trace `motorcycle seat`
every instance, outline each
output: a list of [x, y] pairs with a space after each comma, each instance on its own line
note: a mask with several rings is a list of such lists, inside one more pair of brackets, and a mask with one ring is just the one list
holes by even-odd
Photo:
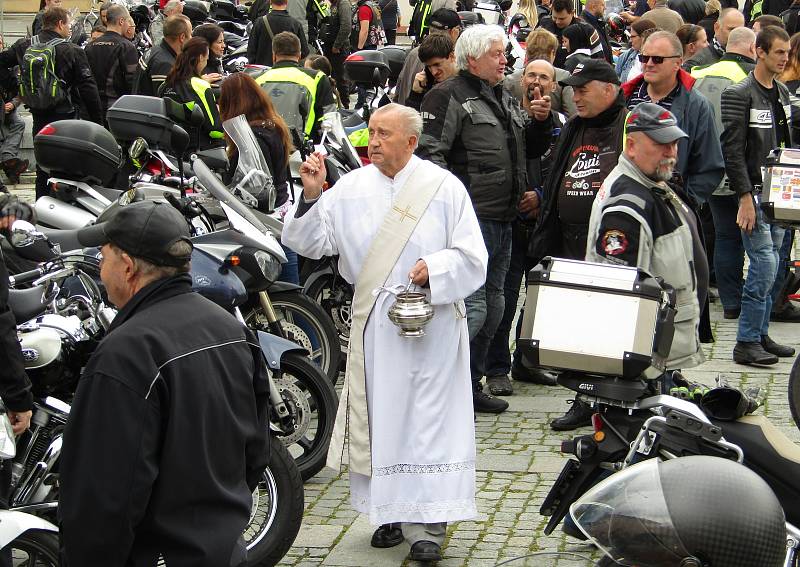
[[15, 317], [17, 323], [24, 323], [34, 318], [44, 312], [49, 301], [46, 297], [46, 286], [42, 285], [23, 290], [9, 289], [8, 305]]
[[761, 415], [747, 415], [734, 422], [715, 421], [715, 424], [721, 426], [725, 440], [740, 446], [743, 451], [746, 466], [761, 476], [770, 486], [782, 504], [788, 521], [795, 525], [800, 525], [800, 486], [797, 481], [800, 477], [800, 446], [794, 443], [765, 417]]
[[38, 227], [41, 232], [53, 243], [59, 244], [62, 252], [82, 249], [83, 247], [78, 240], [77, 234], [80, 229], [54, 229], [43, 227]]

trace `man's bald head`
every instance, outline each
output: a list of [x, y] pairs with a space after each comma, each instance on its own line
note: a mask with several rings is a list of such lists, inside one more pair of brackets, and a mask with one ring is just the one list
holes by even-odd
[[731, 31], [729, 35], [726, 47], [726, 53], [736, 54], [746, 56], [751, 58], [755, 58], [755, 49], [756, 35], [751, 29], [744, 27], [739, 27]]
[[715, 39], [724, 47], [727, 45], [728, 37], [731, 31], [737, 28], [743, 27], [745, 24], [744, 15], [738, 10], [734, 8], [726, 8], [721, 11], [717, 21], [714, 25]]

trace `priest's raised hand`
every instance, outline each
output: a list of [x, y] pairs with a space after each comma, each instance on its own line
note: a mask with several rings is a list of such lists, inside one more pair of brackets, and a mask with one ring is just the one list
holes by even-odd
[[315, 200], [321, 195], [327, 174], [324, 158], [325, 156], [319, 152], [312, 152], [301, 165], [299, 170], [303, 188], [303, 197], [307, 200]]

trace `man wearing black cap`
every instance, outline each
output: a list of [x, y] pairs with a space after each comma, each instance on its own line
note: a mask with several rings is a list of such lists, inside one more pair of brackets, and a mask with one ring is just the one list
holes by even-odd
[[[425, 64], [419, 59], [418, 52], [419, 47], [415, 47], [407, 55], [396, 86], [394, 102], [405, 105], [413, 86], [416, 75], [424, 70]], [[447, 34], [455, 44], [461, 32], [461, 21], [456, 11], [444, 8], [440, 8], [432, 13], [430, 17], [430, 34]]]
[[[604, 61], [594, 59], [578, 64], [571, 76], [562, 81], [562, 85], [573, 87], [577, 114], [564, 125], [542, 196], [539, 222], [531, 238], [529, 255], [534, 263], [549, 255], [558, 257], [584, 260], [589, 218], [594, 197], [603, 181], [616, 165], [622, 151], [624, 123], [626, 113], [617, 75], [611, 65]], [[590, 424], [592, 412], [590, 407], [576, 399], [567, 414], [553, 421], [550, 426], [556, 430], [568, 430]]]
[[225, 310], [193, 292], [189, 273], [192, 248], [186, 221], [168, 204], [147, 201], [125, 206], [107, 221], [82, 229], [77, 237], [84, 246], [102, 246], [101, 277], [111, 302], [120, 309], [106, 336], [90, 359], [79, 383], [64, 436], [59, 509], [64, 565], [72, 567], [155, 565], [160, 554], [167, 564], [213, 567], [244, 565], [246, 554], [240, 537], [250, 517], [253, 491], [266, 467], [268, 456], [268, 387], [262, 354], [252, 334]]
[[627, 119], [626, 148], [617, 165], [603, 183], [592, 206], [585, 260], [643, 268], [656, 277], [660, 277], [676, 291], [675, 333], [670, 351], [665, 361], [667, 371], [696, 366], [704, 361], [698, 334], [701, 310], [708, 288], [708, 264], [699, 234], [697, 217], [678, 192], [668, 183], [678, 162], [678, 143], [688, 135], [677, 126], [677, 120], [672, 113], [653, 103], [641, 103], [632, 109]]

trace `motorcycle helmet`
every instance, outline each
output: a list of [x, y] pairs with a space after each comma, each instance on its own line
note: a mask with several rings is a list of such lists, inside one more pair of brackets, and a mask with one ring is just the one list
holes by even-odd
[[785, 517], [779, 501], [765, 481], [745, 466], [726, 459], [706, 456], [690, 456], [664, 461], [650, 459], [627, 468], [609, 477], [588, 491], [569, 508], [579, 529], [610, 558], [620, 565], [643, 567], [781, 567], [784, 563], [786, 544]]
[[617, 13], [610, 13], [606, 20], [606, 30], [608, 35], [616, 40], [620, 40], [624, 37], [626, 26], [625, 20]]

